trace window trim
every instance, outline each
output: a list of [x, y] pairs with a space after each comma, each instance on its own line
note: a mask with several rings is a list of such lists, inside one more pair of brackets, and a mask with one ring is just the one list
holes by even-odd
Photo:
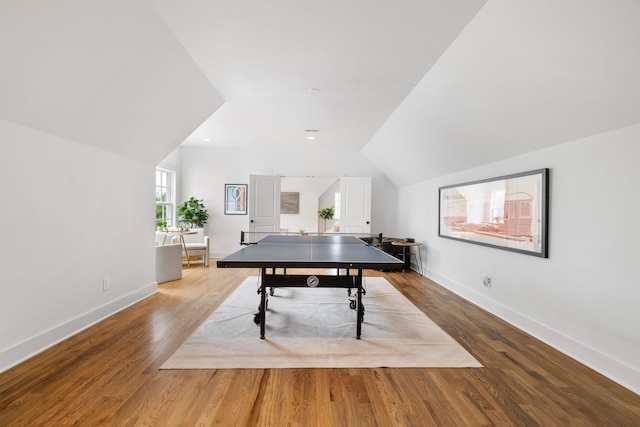
[[[176, 181], [176, 172], [173, 170], [161, 167], [156, 167], [155, 170], [157, 172], [166, 173], [169, 178], [169, 191], [170, 195], [169, 200], [164, 202], [156, 200], [155, 205], [158, 206], [165, 206], [169, 208], [171, 214], [170, 217], [170, 223], [167, 224], [167, 226], [172, 227], [176, 227]], [[157, 179], [155, 185], [155, 190], [159, 189], [158, 188]], [[156, 195], [154, 198], [158, 196]]]

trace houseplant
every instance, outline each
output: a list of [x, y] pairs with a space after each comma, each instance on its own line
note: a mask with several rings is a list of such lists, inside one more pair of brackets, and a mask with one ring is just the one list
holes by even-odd
[[186, 201], [177, 208], [178, 220], [181, 223], [186, 225], [191, 228], [198, 228], [203, 226], [207, 222], [208, 214], [202, 200], [199, 200], [192, 196], [189, 200]]
[[326, 231], [326, 220], [331, 220], [334, 218], [335, 212], [335, 208], [336, 207], [332, 206], [331, 207], [327, 207], [318, 211], [319, 216], [323, 221], [323, 231]]
[[321, 219], [326, 220], [332, 220], [335, 214], [335, 208], [336, 207], [332, 206], [319, 210], [318, 213]]

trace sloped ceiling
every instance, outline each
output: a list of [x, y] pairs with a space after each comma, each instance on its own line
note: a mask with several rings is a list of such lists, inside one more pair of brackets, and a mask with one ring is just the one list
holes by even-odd
[[[274, 149], [360, 150], [397, 185], [406, 185], [640, 122], [640, 0], [346, 0], [112, 0], [92, 1], [0, 0], [0, 118], [155, 164], [180, 144]], [[306, 139], [312, 129], [315, 141]]]
[[[185, 145], [272, 147], [276, 150], [308, 146], [329, 150], [341, 147], [359, 149], [398, 186], [410, 184], [640, 122], [640, 3], [636, 0], [520, 0], [391, 2], [366, 0], [307, 2], [290, 0], [258, 1], [152, 0], [159, 13], [228, 102], [185, 141]], [[305, 140], [304, 129], [320, 130], [311, 144]], [[311, 88], [321, 89], [316, 93], [307, 92]]]
[[[225, 104], [185, 141], [185, 145], [248, 147], [271, 147], [275, 150], [308, 147], [330, 150], [340, 147], [360, 150], [427, 72], [478, 11], [485, 0], [422, 0], [418, 1], [362, 0], [241, 0], [151, 0], [159, 13], [225, 100]], [[307, 130], [313, 130], [314, 142], [307, 140]]]
[[398, 185], [408, 184], [493, 162], [561, 143], [635, 124], [640, 122], [640, 3], [634, 0], [544, 0], [528, 1], [490, 0], [363, 149], [364, 153]]
[[98, 1], [70, 0], [57, 1], [37, 0], [1, 0], [0, 8], [0, 117], [51, 134], [155, 164], [162, 160], [223, 103], [220, 95], [146, 0], [120, 0]]

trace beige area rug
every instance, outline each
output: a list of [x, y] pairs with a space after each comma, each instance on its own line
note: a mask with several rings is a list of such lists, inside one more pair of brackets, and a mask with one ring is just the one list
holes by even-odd
[[260, 339], [259, 327], [253, 320], [259, 304], [258, 277], [248, 277], [167, 361], [162, 365], [160, 369], [282, 368], [443, 367], [483, 367], [468, 352], [442, 330], [383, 278], [365, 278], [366, 295], [362, 298], [365, 311], [361, 340], [356, 339], [356, 310], [350, 309], [346, 290], [327, 288], [276, 288], [274, 296], [270, 296], [266, 316], [266, 339]]

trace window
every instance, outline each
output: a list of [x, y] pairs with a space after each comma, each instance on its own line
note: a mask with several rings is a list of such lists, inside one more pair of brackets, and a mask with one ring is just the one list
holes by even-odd
[[174, 190], [175, 186], [175, 173], [169, 170], [158, 168], [156, 170], [156, 224], [159, 226], [175, 226], [174, 214], [175, 210], [175, 194]]

